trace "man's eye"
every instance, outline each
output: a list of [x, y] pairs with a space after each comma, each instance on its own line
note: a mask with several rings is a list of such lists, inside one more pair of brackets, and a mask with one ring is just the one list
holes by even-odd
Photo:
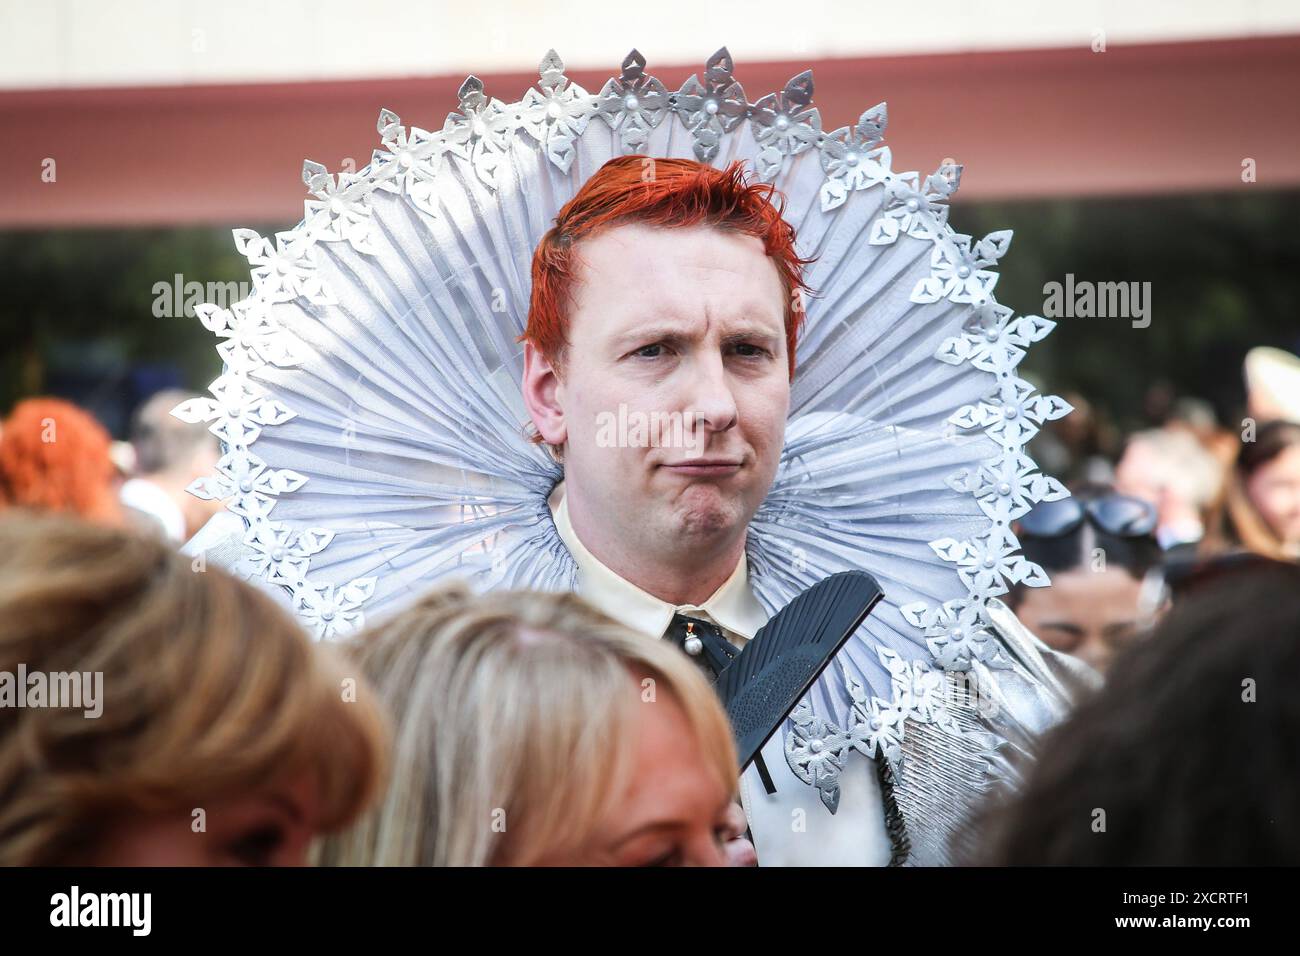
[[1133, 641], [1138, 636], [1138, 628], [1134, 625], [1130, 625], [1108, 632], [1105, 636], [1107, 643], [1116, 647], [1125, 645]]
[[663, 346], [659, 344], [654, 344], [641, 347], [633, 353], [639, 357], [648, 358], [655, 358], [661, 356]]
[[1040, 635], [1045, 642], [1054, 649], [1069, 652], [1074, 650], [1081, 642], [1081, 634], [1049, 627], [1044, 627]]
[[767, 354], [767, 350], [757, 345], [750, 343], [741, 343], [736, 346], [736, 350], [738, 354], [744, 357], [759, 357]]
[[249, 866], [268, 866], [284, 839], [284, 833], [281, 827], [274, 825], [268, 825], [255, 828], [242, 835], [228, 846], [229, 854], [243, 864]]

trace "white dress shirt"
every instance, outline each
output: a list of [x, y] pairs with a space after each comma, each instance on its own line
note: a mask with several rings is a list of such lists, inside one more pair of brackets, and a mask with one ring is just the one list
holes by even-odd
[[[887, 865], [893, 851], [885, 825], [883, 801], [874, 762], [851, 750], [840, 776], [841, 799], [833, 816], [821, 802], [817, 789], [799, 780], [786, 762], [784, 731], [779, 729], [762, 748], [762, 755], [777, 791], [768, 795], [754, 764], [740, 778], [740, 793], [760, 865]], [[732, 645], [743, 646], [769, 618], [749, 585], [747, 561], [742, 558], [729, 578], [702, 604], [675, 606], [648, 593], [606, 567], [582, 544], [571, 524], [562, 482], [549, 499], [558, 534], [579, 568], [579, 594], [605, 614], [636, 631], [661, 640], [676, 613], [708, 620], [719, 626]]]

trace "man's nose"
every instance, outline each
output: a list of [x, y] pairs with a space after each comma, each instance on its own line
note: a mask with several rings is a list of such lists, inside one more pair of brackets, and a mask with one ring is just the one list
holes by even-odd
[[735, 426], [738, 415], [736, 399], [721, 355], [712, 353], [705, 356], [695, 365], [691, 393], [691, 404], [687, 411], [694, 414], [696, 423], [713, 431], [724, 431]]
[[1106, 672], [1113, 652], [1100, 635], [1096, 633], [1090, 633], [1085, 638], [1082, 644], [1074, 650], [1074, 655], [1079, 658], [1102, 674]]

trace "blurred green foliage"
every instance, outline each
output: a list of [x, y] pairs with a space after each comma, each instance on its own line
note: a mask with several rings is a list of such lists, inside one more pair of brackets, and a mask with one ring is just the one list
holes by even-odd
[[1145, 423], [1144, 398], [1152, 387], [1167, 384], [1176, 395], [1209, 399], [1225, 423], [1239, 415], [1244, 398], [1240, 365], [1248, 348], [1270, 344], [1296, 352], [1300, 341], [1300, 192], [1260, 192], [1256, 194], [1214, 195], [954, 206], [950, 219], [955, 229], [978, 237], [1000, 228], [1016, 230], [995, 294], [1000, 302], [1022, 313], [1043, 314], [1045, 282], [1062, 282], [1072, 272], [1075, 282], [1150, 282], [1151, 325], [1137, 329], [1126, 318], [1058, 318], [1053, 333], [1030, 350], [1021, 367], [1029, 378], [1056, 393], [1074, 390], [1086, 396], [1104, 415], [1128, 430]]
[[216, 339], [193, 317], [178, 311], [174, 317], [154, 317], [157, 282], [173, 283], [177, 272], [187, 281], [249, 281], [248, 263], [236, 250], [228, 228], [119, 230], [69, 230], [0, 233], [0, 412], [24, 396], [56, 390], [58, 381], [70, 374], [89, 382], [89, 393], [70, 396], [89, 406], [112, 405], [115, 392], [127, 387], [132, 370], [142, 365], [172, 367], [186, 386], [201, 390], [220, 373], [220, 360], [214, 348]]

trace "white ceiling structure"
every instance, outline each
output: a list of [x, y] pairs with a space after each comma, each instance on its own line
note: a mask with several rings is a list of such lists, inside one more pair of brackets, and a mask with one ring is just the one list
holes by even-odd
[[725, 43], [737, 61], [1088, 46], [1103, 34], [1108, 45], [1300, 33], [1300, 2], [1289, 0], [957, 0], [944, 4], [883, 4], [859, 0], [750, 0], [746, 3], [659, 0], [641, 7], [598, 0], [222, 0], [0, 0], [0, 89], [249, 83], [480, 73], [533, 69], [551, 46], [570, 67], [613, 68], [628, 50], [637, 46], [653, 65], [698, 64]]

